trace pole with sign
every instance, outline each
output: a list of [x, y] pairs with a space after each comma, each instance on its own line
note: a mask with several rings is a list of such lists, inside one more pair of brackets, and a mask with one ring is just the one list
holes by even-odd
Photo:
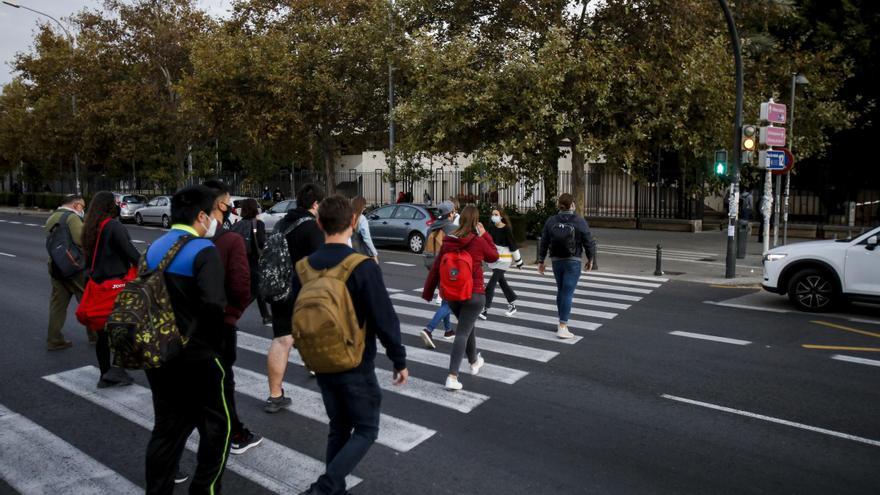
[[763, 149], [759, 153], [759, 167], [765, 169], [764, 196], [761, 209], [764, 220], [763, 236], [765, 252], [769, 250], [770, 218], [772, 213], [774, 220], [774, 247], [778, 244], [779, 222], [779, 210], [781, 186], [781, 176], [777, 176], [777, 195], [774, 202], [773, 195], [772, 175], [774, 171], [781, 171], [785, 169], [787, 160], [786, 152], [782, 150], [774, 150], [773, 147], [781, 147], [786, 145], [786, 129], [782, 127], [777, 127], [772, 124], [784, 124], [786, 120], [786, 108], [785, 104], [777, 104], [772, 99], [761, 104], [760, 111], [761, 122], [770, 124], [760, 128], [759, 135], [759, 143]]

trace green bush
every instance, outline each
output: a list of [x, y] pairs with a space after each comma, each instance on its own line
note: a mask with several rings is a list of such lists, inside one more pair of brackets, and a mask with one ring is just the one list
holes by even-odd
[[0, 206], [18, 207], [19, 203], [19, 195], [15, 193], [9, 192], [0, 192]]

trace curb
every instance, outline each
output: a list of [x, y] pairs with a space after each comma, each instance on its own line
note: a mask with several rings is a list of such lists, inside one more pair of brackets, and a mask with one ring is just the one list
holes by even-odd
[[53, 212], [50, 210], [44, 210], [24, 208], [0, 207], [0, 213], [6, 214], [10, 214], [24, 216], [43, 216], [51, 214]]

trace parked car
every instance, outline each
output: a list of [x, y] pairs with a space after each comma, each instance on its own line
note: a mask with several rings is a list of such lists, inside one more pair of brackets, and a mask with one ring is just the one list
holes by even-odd
[[116, 199], [116, 203], [120, 208], [120, 220], [124, 221], [129, 220], [134, 220], [136, 211], [146, 206], [147, 202], [147, 197], [140, 195], [117, 193], [113, 193]]
[[149, 223], [159, 224], [164, 228], [170, 228], [171, 224], [170, 219], [171, 218], [170, 205], [171, 198], [168, 196], [158, 196], [149, 200], [146, 205], [135, 212], [135, 222], [139, 225], [143, 225]]
[[247, 199], [255, 199], [259, 204], [259, 201], [254, 198], [250, 198], [241, 196], [230, 196], [230, 202], [232, 206], [232, 210], [227, 220], [222, 227], [228, 229], [234, 224], [238, 222], [241, 218], [241, 202]]
[[853, 239], [816, 241], [799, 243], [782, 246], [770, 250], [764, 255], [762, 287], [766, 290], [779, 294], [787, 294], [792, 303], [800, 310], [817, 312], [828, 311], [844, 300], [880, 303], [880, 250], [878, 246], [879, 226]]
[[272, 232], [277, 222], [282, 218], [290, 211], [296, 208], [296, 200], [284, 200], [275, 204], [270, 208], [258, 216], [258, 219], [263, 220], [267, 232]]
[[418, 254], [422, 253], [424, 249], [428, 228], [436, 219], [439, 212], [435, 207], [422, 204], [407, 204], [385, 205], [365, 213], [369, 223], [371, 237], [375, 244], [403, 244], [412, 252]]

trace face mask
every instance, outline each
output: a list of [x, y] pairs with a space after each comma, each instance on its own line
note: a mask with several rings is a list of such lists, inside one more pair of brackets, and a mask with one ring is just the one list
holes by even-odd
[[214, 236], [216, 232], [216, 230], [218, 223], [216, 219], [210, 216], [209, 226], [205, 227], [203, 223], [202, 226], [207, 230], [203, 237], [210, 238]]
[[501, 216], [496, 215], [490, 217], [491, 222], [495, 224], [500, 223], [502, 220]]

